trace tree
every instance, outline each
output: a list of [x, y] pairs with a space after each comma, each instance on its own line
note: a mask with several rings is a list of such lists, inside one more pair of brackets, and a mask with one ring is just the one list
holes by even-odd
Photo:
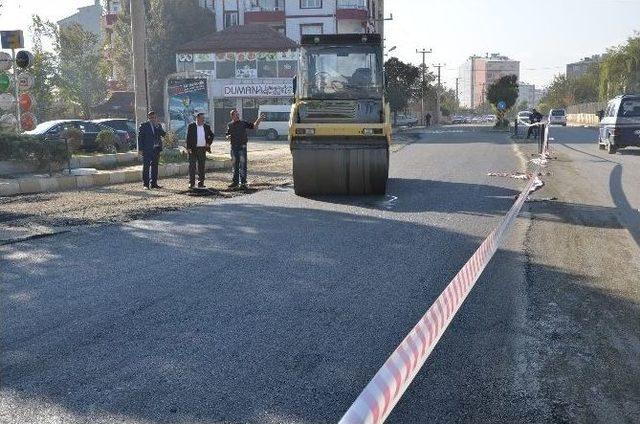
[[132, 47], [131, 28], [130, 4], [129, 0], [123, 0], [121, 4], [121, 11], [113, 28], [112, 41], [113, 39], [113, 48], [106, 46], [109, 50], [111, 70], [116, 80], [125, 90], [133, 90]]
[[617, 95], [627, 93], [636, 92], [640, 91], [640, 34], [633, 37], [629, 38], [626, 44], [616, 48], [610, 49], [602, 60], [600, 76], [600, 85], [599, 90], [601, 100], [606, 100]]
[[[487, 93], [487, 99], [494, 107], [498, 116], [498, 122], [501, 123], [504, 119], [505, 113], [515, 105], [519, 95], [519, 89], [518, 80], [516, 75], [508, 75], [502, 77], [497, 81], [489, 86]], [[504, 102], [506, 108], [499, 108], [498, 104]]]
[[397, 113], [406, 109], [413, 94], [417, 82], [420, 81], [421, 75], [420, 69], [414, 65], [402, 62], [397, 58], [393, 57], [385, 63], [386, 83], [387, 81], [386, 93], [386, 97], [395, 118]]
[[56, 58], [54, 54], [45, 50], [43, 46], [44, 39], [54, 39], [57, 30], [55, 24], [42, 20], [39, 16], [33, 15], [30, 30], [32, 35], [34, 62], [30, 71], [34, 77], [34, 86], [31, 91], [35, 98], [36, 102], [33, 112], [40, 121], [44, 121], [59, 117], [59, 110], [58, 114], [54, 109], [56, 103], [55, 94], [55, 84], [57, 76], [57, 67]]
[[58, 72], [57, 85], [61, 99], [69, 105], [76, 105], [83, 117], [87, 118], [91, 117], [91, 107], [106, 99], [108, 70], [103, 57], [99, 36], [85, 30], [78, 24], [59, 29], [56, 39], [55, 48], [58, 58]]
[[164, 87], [166, 77], [176, 71], [175, 64], [175, 55], [182, 45], [215, 32], [215, 17], [210, 9], [201, 7], [198, 0], [148, 0], [147, 12], [148, 16], [147, 39], [147, 51], [150, 98], [152, 108], [156, 110], [162, 110], [164, 106]]

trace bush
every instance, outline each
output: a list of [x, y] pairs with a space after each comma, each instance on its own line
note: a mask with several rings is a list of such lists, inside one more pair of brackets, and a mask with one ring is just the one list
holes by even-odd
[[178, 147], [179, 147], [179, 141], [177, 136], [175, 132], [173, 131], [168, 131], [165, 136], [163, 140], [163, 146], [167, 149], [174, 149]]
[[184, 163], [187, 159], [187, 154], [182, 151], [178, 149], [166, 149], [161, 152], [160, 157], [160, 163], [164, 164], [171, 163]]
[[76, 128], [71, 128], [62, 132], [60, 136], [61, 140], [67, 139], [69, 147], [70, 153], [76, 153], [82, 149], [82, 144], [84, 135], [82, 131]]
[[117, 136], [112, 132], [108, 130], [103, 130], [98, 133], [96, 140], [97, 147], [100, 152], [107, 153], [117, 153]]
[[21, 135], [13, 132], [0, 132], [0, 160], [7, 160], [31, 162], [36, 162], [39, 168], [46, 168], [50, 161], [54, 163], [63, 163], [68, 159], [69, 155], [64, 142], [59, 140], [43, 141], [30, 136]]

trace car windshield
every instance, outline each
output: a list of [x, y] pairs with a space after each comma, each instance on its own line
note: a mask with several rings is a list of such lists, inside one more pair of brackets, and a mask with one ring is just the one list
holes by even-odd
[[619, 117], [633, 117], [635, 118], [640, 117], [640, 98], [638, 99], [632, 99], [624, 100], [621, 105], [619, 112]]
[[302, 50], [301, 81], [302, 98], [344, 99], [381, 98], [383, 91], [382, 76], [378, 70], [381, 69], [379, 49], [375, 46], [359, 45], [355, 46], [337, 46], [307, 47]]
[[552, 112], [552, 116], [556, 117], [560, 117], [565, 116], [565, 111], [563, 110], [553, 110]]

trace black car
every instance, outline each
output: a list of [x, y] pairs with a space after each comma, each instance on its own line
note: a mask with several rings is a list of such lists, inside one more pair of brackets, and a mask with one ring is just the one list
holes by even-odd
[[97, 119], [92, 121], [93, 123], [104, 125], [117, 131], [125, 131], [129, 136], [129, 148], [134, 149], [136, 148], [137, 131], [135, 121], [129, 119], [119, 118], [107, 118], [105, 119]]
[[115, 130], [107, 126], [89, 121], [81, 120], [57, 120], [40, 123], [33, 131], [24, 132], [25, 134], [46, 140], [52, 140], [59, 139], [64, 130], [77, 129], [83, 133], [82, 150], [87, 151], [96, 151], [98, 147], [96, 141], [98, 133], [102, 131], [110, 131], [116, 135], [117, 143], [116, 148], [120, 151], [124, 151], [129, 150], [130, 141], [130, 137], [128, 133], [124, 131]]

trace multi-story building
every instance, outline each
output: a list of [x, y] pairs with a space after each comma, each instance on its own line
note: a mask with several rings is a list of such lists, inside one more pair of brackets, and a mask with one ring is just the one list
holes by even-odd
[[537, 96], [539, 90], [537, 90], [535, 85], [531, 84], [521, 83], [519, 85], [519, 92], [518, 103], [526, 102], [529, 108], [536, 107], [540, 101], [540, 97]]
[[254, 24], [265, 24], [280, 32], [298, 43], [303, 34], [312, 34], [359, 33], [375, 32], [382, 18], [382, 0], [200, 0], [201, 6], [206, 7], [214, 11], [216, 17], [215, 24], [218, 31], [223, 30], [232, 26]]
[[595, 55], [591, 57], [585, 58], [578, 62], [572, 63], [566, 65], [566, 77], [569, 79], [577, 78], [583, 75], [594, 65], [600, 62], [602, 56], [598, 55]]
[[501, 55], [496, 53], [491, 54], [487, 54], [483, 57], [477, 56], [471, 56], [459, 69], [459, 96], [461, 106], [467, 108], [474, 109], [483, 105], [486, 103], [486, 93], [489, 86], [504, 76], [509, 75], [516, 75], [519, 79], [520, 73], [520, 62]]
[[103, 9], [101, 4], [101, 0], [95, 0], [93, 5], [78, 8], [77, 12], [72, 15], [62, 19], [57, 22], [60, 28], [66, 28], [76, 24], [80, 25], [84, 30], [98, 35], [102, 36], [101, 25], [101, 21]]

